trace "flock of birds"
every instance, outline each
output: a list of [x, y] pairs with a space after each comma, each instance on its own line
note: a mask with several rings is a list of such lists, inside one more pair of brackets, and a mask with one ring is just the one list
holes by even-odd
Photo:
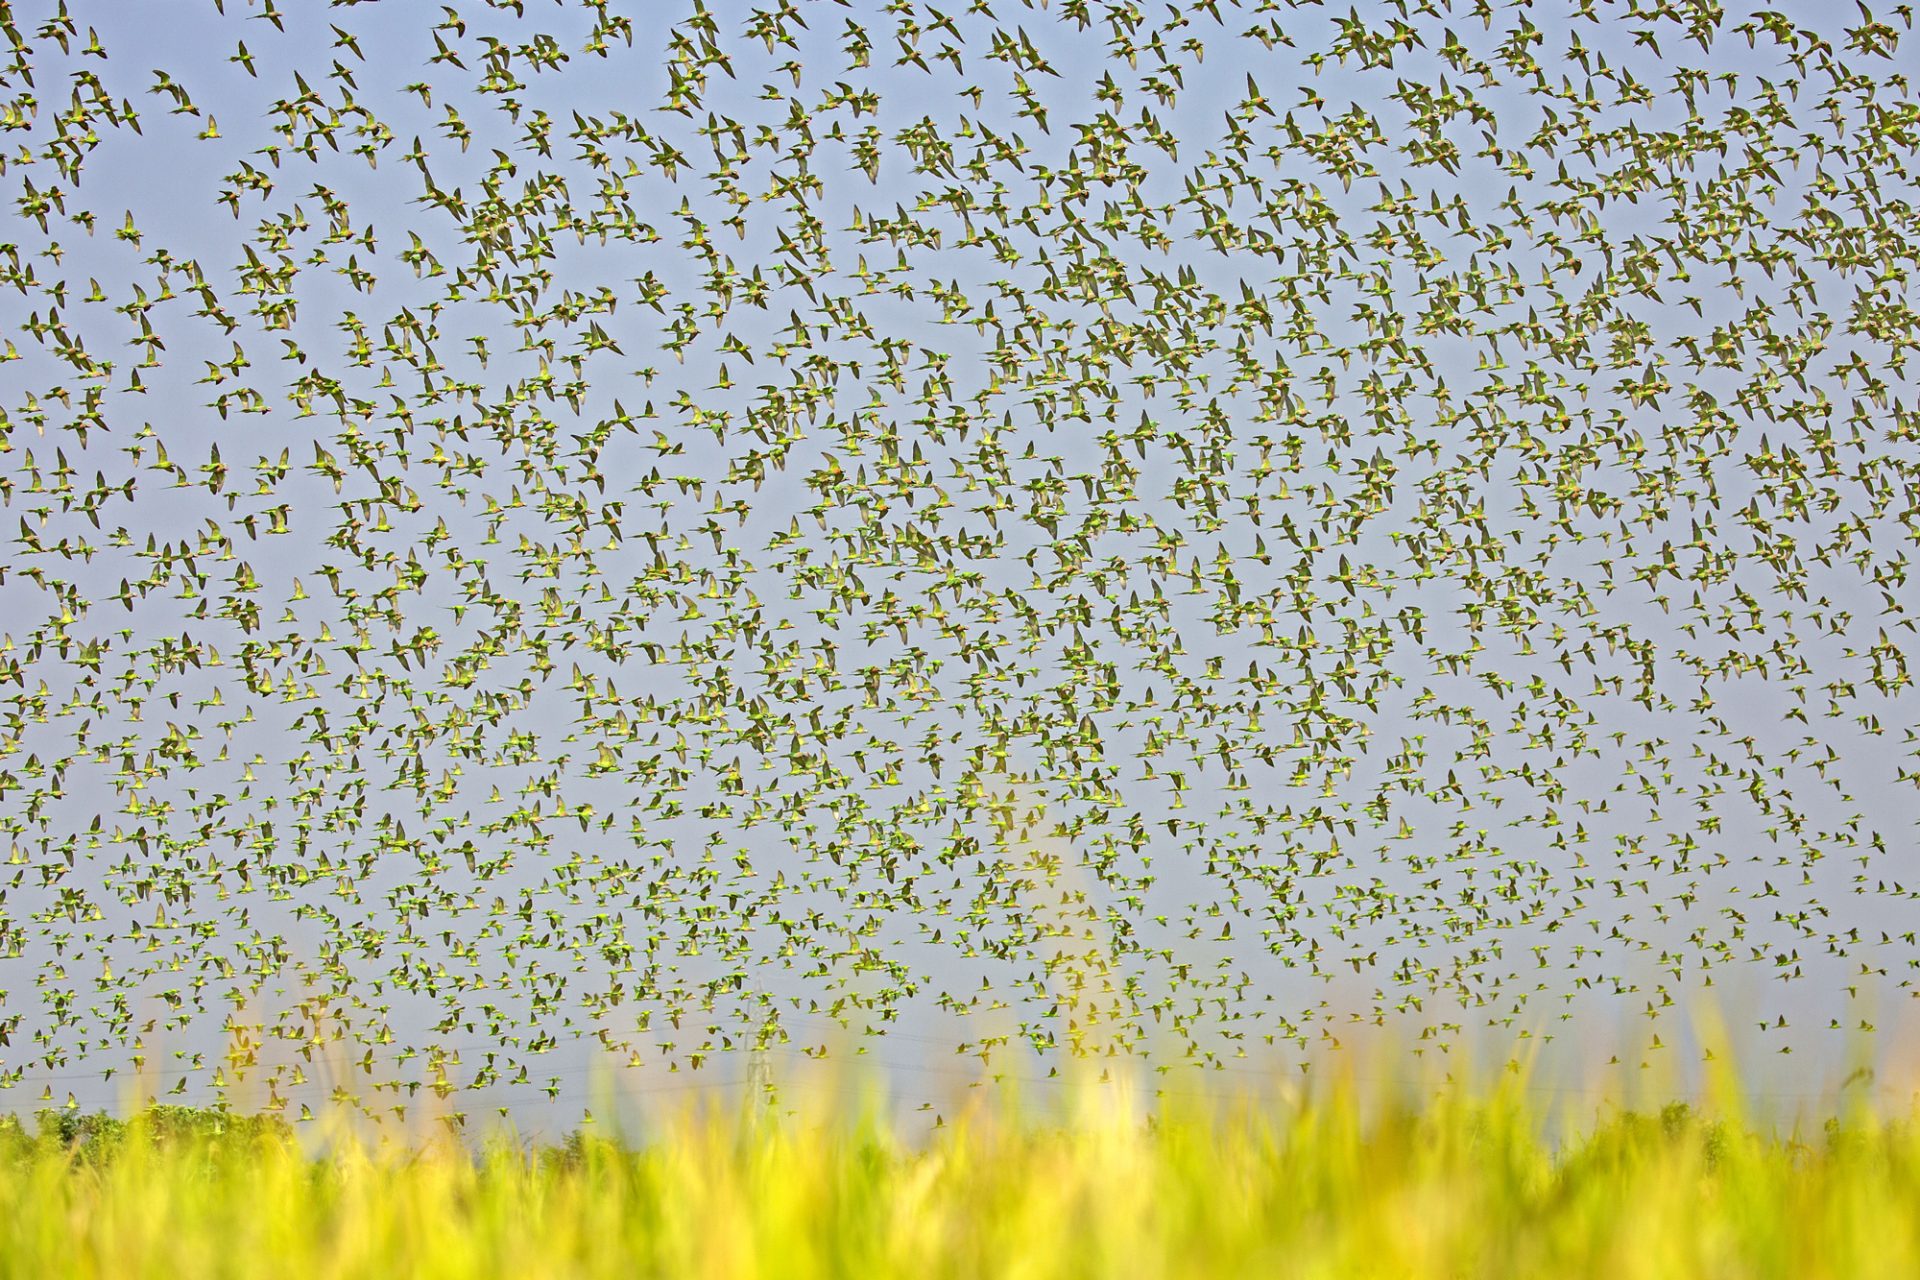
[[986, 1063], [1009, 1046], [1210, 1066], [1393, 1022], [1445, 1047], [1478, 1024], [1553, 1031], [1591, 1008], [1655, 1016], [1733, 970], [1767, 980], [1761, 1028], [1861, 1026], [1836, 993], [1912, 983], [1912, 843], [1920, 445], [1911, 9], [1808, 1], [1743, 15], [1714, 0], [1153, 0], [832, 0], [623, 6], [615, 0], [91, 7], [33, 0], [1, 6], [0, 498], [17, 527], [0, 566], [1, 1051], [6, 1081], [45, 1096], [80, 1069], [149, 1075], [170, 1091], [258, 1082], [282, 1105], [328, 1060], [370, 1097], [559, 1083], [544, 1065], [569, 1044], [672, 1067], [900, 1026]]

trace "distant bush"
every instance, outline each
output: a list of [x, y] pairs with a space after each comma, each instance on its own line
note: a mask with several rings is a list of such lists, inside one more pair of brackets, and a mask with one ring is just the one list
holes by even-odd
[[153, 1103], [128, 1118], [101, 1112], [46, 1108], [35, 1113], [35, 1126], [31, 1130], [16, 1116], [0, 1117], [0, 1158], [26, 1159], [51, 1146], [64, 1148], [83, 1161], [101, 1161], [115, 1155], [129, 1140], [140, 1138], [171, 1146], [191, 1143], [247, 1146], [258, 1140], [292, 1141], [294, 1128], [281, 1116], [243, 1113], [220, 1107], [197, 1107]]

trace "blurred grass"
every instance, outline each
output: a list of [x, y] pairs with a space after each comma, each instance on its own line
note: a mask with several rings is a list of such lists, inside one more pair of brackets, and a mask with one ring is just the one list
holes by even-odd
[[39, 1125], [0, 1124], [0, 1275], [27, 1277], [710, 1277], [1603, 1276], [1910, 1276], [1920, 1273], [1920, 1124], [1863, 1111], [1792, 1135], [1742, 1118], [1735, 1107], [1618, 1113], [1575, 1131], [1535, 1110], [1526, 1089], [1442, 1089], [1416, 1104], [1333, 1085], [1310, 1097], [1239, 1103], [1170, 1101], [1151, 1115], [1088, 1085], [1067, 1119], [1039, 1120], [1007, 1105], [958, 1110], [924, 1140], [906, 1141], [875, 1105], [824, 1123], [710, 1107], [661, 1117], [630, 1142], [577, 1134], [560, 1144], [422, 1142], [375, 1145], [342, 1130], [324, 1144], [298, 1140], [283, 1121], [153, 1108], [129, 1123], [48, 1113]]

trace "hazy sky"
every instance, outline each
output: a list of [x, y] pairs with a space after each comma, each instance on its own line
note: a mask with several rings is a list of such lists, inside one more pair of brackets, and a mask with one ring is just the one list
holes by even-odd
[[0, 815], [11, 834], [4, 1062], [24, 1098], [105, 1097], [140, 1057], [158, 1085], [317, 1100], [341, 1071], [381, 1104], [435, 1081], [480, 1086], [487, 1106], [578, 1102], [599, 1042], [651, 1088], [671, 1066], [736, 1081], [777, 1014], [776, 1067], [873, 1028], [898, 1082], [1048, 1071], [1063, 1047], [1249, 1077], [1385, 1028], [1433, 1054], [1488, 1029], [1555, 1036], [1543, 1088], [1589, 1088], [1625, 1039], [1658, 1035], [1685, 1072], [1688, 1008], [1717, 997], [1776, 1092], [1825, 1087], [1868, 1022], [1888, 1041], [1912, 997], [1912, 543], [1920, 527], [1907, 322], [1915, 230], [1907, 17], [1811, 3], [1752, 17], [1707, 4], [866, 4], [666, 6], [171, 3], [13, 7], [0, 113], [6, 184], [2, 493], [20, 529], [6, 560]]

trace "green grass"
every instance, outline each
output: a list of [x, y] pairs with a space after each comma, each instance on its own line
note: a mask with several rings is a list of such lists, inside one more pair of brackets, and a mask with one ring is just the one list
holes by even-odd
[[50, 1118], [39, 1134], [15, 1124], [0, 1131], [0, 1273], [24, 1277], [658, 1277], [1453, 1276], [1792, 1276], [1920, 1275], [1920, 1125], [1864, 1115], [1813, 1127], [1800, 1141], [1729, 1114], [1717, 1119], [1678, 1105], [1653, 1114], [1619, 1113], [1571, 1132], [1529, 1109], [1526, 1093], [1443, 1093], [1416, 1106], [1385, 1104], [1336, 1087], [1301, 1102], [1162, 1109], [1148, 1126], [1090, 1089], [1071, 1122], [1047, 1124], [979, 1107], [910, 1143], [873, 1118], [814, 1124], [692, 1112], [658, 1121], [632, 1144], [577, 1136], [560, 1146], [364, 1143], [339, 1134], [326, 1152], [284, 1123], [159, 1110], [128, 1126]]

